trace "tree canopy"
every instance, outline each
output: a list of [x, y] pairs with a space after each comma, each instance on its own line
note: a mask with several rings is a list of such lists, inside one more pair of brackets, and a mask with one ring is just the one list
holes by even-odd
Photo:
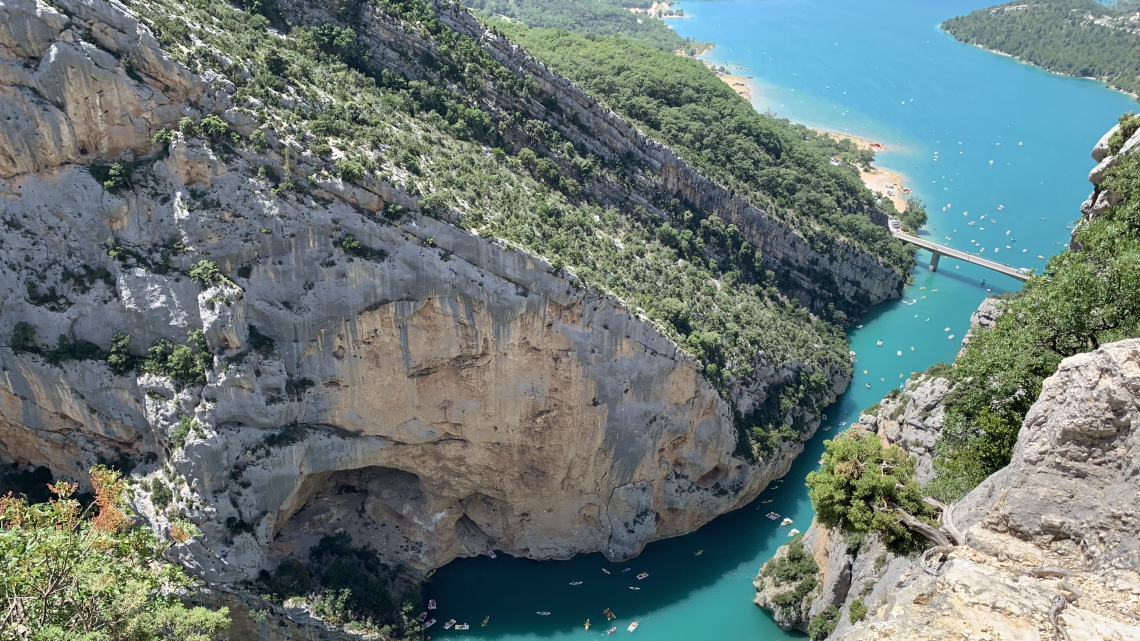
[[[172, 543], [158, 539], [147, 528], [134, 525], [125, 502], [126, 485], [118, 473], [98, 465], [89, 471], [96, 499], [85, 509], [75, 497], [77, 485], [58, 481], [49, 487], [55, 498], [36, 504], [10, 493], [0, 499], [0, 607], [0, 639], [111, 641], [210, 641], [230, 627], [227, 609], [213, 611], [200, 607], [186, 608], [177, 597], [193, 583], [179, 567], [167, 563], [163, 555]], [[184, 542], [193, 534], [191, 525], [176, 525], [169, 533], [174, 541]]]
[[808, 474], [809, 495], [819, 523], [858, 536], [878, 531], [889, 549], [898, 553], [908, 553], [921, 547], [927, 542], [906, 524], [907, 517], [931, 519], [934, 515], [935, 509], [923, 502], [922, 490], [915, 479], [915, 463], [908, 453], [894, 446], [884, 447], [878, 435], [868, 433], [858, 436], [843, 436], [825, 442], [826, 451], [819, 469]]

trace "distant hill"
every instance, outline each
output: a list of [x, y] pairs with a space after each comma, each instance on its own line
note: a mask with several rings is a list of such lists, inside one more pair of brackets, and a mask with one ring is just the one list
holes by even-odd
[[692, 55], [707, 49], [710, 45], [679, 36], [660, 19], [660, 15], [672, 15], [676, 10], [670, 8], [671, 2], [656, 2], [652, 0], [462, 0], [464, 4], [474, 9], [483, 17], [498, 17], [540, 28], [561, 28], [576, 33], [602, 35], [620, 35], [668, 51], [680, 50]]
[[1054, 72], [1073, 76], [1098, 78], [1116, 88], [1135, 94], [1140, 92], [1140, 4], [1131, 0], [1110, 7], [1091, 0], [1039, 0], [1034, 2], [1015, 2], [980, 10], [945, 21], [941, 27], [959, 40], [1011, 55]]

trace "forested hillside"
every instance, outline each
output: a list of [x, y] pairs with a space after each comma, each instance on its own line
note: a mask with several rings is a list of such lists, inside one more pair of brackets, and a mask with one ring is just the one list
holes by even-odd
[[1136, 9], [1134, 5], [1126, 4], [1110, 7], [1091, 0], [1038, 0], [1030, 3], [1016, 2], [980, 10], [948, 20], [941, 26], [959, 40], [1011, 55], [1054, 72], [1075, 76], [1102, 79], [1114, 87], [1133, 93], [1140, 92], [1140, 33], [1133, 19]]
[[[691, 55], [707, 48], [708, 44], [681, 37], [658, 18], [649, 16], [645, 11], [655, 4], [652, 0], [464, 0], [464, 4], [476, 10], [482, 18], [501, 17], [535, 27], [550, 28], [562, 28], [578, 33], [589, 33], [601, 35], [621, 35], [667, 51], [680, 50]], [[631, 9], [641, 10], [635, 14]]]
[[[666, 144], [707, 174], [720, 180], [776, 217], [786, 220], [820, 247], [842, 237], [880, 256], [897, 269], [909, 269], [913, 253], [892, 238], [886, 227], [871, 222], [874, 198], [861, 182], [855, 163], [865, 160], [851, 141], [836, 141], [794, 123], [758, 112], [698, 60], [667, 53], [619, 36], [578, 35], [564, 30], [534, 29], [499, 21], [495, 27], [621, 115], [638, 124], [648, 135]], [[836, 156], [850, 161], [836, 166], [829, 161]]]

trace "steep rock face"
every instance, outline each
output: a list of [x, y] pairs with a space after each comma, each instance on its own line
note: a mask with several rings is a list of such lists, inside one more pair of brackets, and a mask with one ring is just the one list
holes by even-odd
[[[81, 339], [108, 350], [115, 332], [129, 333], [131, 354], [140, 355], [159, 338], [181, 345], [192, 330], [200, 330], [211, 353], [203, 384], [179, 385], [164, 375], [113, 372], [103, 360], [68, 360], [53, 366], [44, 355], [0, 347], [0, 460], [48, 466], [57, 474], [80, 479], [95, 461], [133, 459], [136, 509], [158, 530], [180, 515], [198, 524], [204, 537], [172, 551], [200, 575], [215, 581], [249, 580], [284, 556], [303, 554], [320, 535], [342, 528], [381, 551], [385, 558], [422, 572], [460, 556], [498, 549], [533, 558], [564, 558], [583, 551], [603, 551], [614, 559], [636, 555], [649, 540], [685, 533], [748, 501], [789, 466], [803, 444], [790, 442], [758, 464], [739, 457], [731, 408], [699, 373], [702, 367], [643, 318], [614, 301], [553, 275], [545, 261], [430, 218], [410, 215], [395, 223], [374, 216], [387, 202], [412, 207], [416, 201], [387, 185], [321, 179], [311, 194], [273, 195], [256, 168], [283, 165], [276, 153], [217, 156], [201, 139], [177, 137], [163, 157], [140, 158], [131, 175], [131, 191], [108, 193], [83, 164], [93, 157], [133, 159], [151, 150], [154, 130], [186, 116], [220, 113], [237, 128], [252, 126], [229, 106], [233, 86], [194, 75], [168, 58], [122, 5], [95, 0], [41, 4], [4, 1], [0, 37], [5, 62], [0, 110], [14, 115], [1, 130], [0, 208], [3, 212], [0, 335], [11, 336], [17, 321], [33, 325], [40, 346]], [[770, 367], [733, 391], [741, 406], [788, 372]], [[186, 275], [206, 255], [229, 277], [201, 287]], [[347, 255], [340, 243], [349, 233], [372, 252]], [[819, 421], [804, 408], [793, 408], [809, 438]], [[835, 395], [846, 387], [848, 372], [824, 372]], [[300, 173], [310, 169], [298, 158], [291, 169]]]
[[[906, 279], [873, 256], [841, 240], [824, 247], [814, 246], [795, 230], [716, 183], [708, 179], [666, 147], [649, 138], [591, 98], [569, 80], [555, 74], [507, 40], [487, 30], [463, 5], [449, 0], [431, 0], [440, 20], [459, 33], [475, 39], [500, 65], [538, 84], [541, 100], [524, 100], [512, 95], [487, 96], [506, 113], [516, 113], [550, 124], [567, 140], [601, 158], [644, 168], [644, 183], [629, 191], [613, 184], [597, 195], [602, 202], [639, 204], [655, 214], [668, 217], [657, 201], [676, 198], [693, 207], [718, 214], [725, 222], [735, 224], [762, 253], [766, 265], [787, 279], [789, 292], [819, 313], [830, 303], [852, 316], [862, 315], [874, 304], [899, 297]], [[362, 15], [365, 37], [374, 52], [373, 59], [411, 77], [438, 80], [428, 67], [409, 68], [405, 59], [437, 55], [434, 43], [407, 31], [385, 15], [366, 7]], [[337, 21], [329, 5], [305, 0], [290, 0], [281, 5], [292, 18], [308, 21]], [[871, 211], [866, 214], [877, 223], [885, 226], [888, 220], [883, 212]]]
[[[1072, 639], [1134, 639], [1140, 637], [1140, 566], [1137, 544], [1140, 532], [1134, 509], [1140, 494], [1136, 473], [1140, 466], [1140, 435], [1134, 427], [1140, 416], [1140, 340], [1126, 340], [1064, 360], [1055, 375], [1045, 381], [1041, 395], [1024, 421], [1011, 464], [988, 479], [958, 503], [957, 520], [967, 527], [967, 544], [953, 549], [942, 576], [931, 576], [912, 564], [893, 584], [888, 598], [873, 607], [867, 620], [834, 639], [943, 638], [965, 630], [998, 638], [1053, 639], [1058, 634], [1050, 620], [1050, 611], [1060, 610], [1056, 620]], [[1059, 574], [1071, 573], [1067, 587]], [[1048, 573], [1033, 570], [1042, 567], [1056, 568]]]

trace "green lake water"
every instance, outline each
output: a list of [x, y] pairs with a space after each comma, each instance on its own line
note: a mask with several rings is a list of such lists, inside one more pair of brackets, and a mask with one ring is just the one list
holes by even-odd
[[[717, 0], [679, 3], [688, 18], [669, 21], [681, 35], [718, 44], [707, 56], [713, 63], [747, 67], [733, 72], [755, 78], [754, 106], [812, 126], [859, 135], [888, 144], [892, 151], [878, 155], [877, 164], [901, 172], [931, 213], [925, 234], [940, 242], [1019, 267], [1039, 267], [1065, 244], [1080, 204], [1088, 193], [1089, 149], [1122, 112], [1137, 108], [1134, 100], [1092, 81], [1060, 77], [955, 41], [937, 27], [944, 19], [988, 5], [985, 0], [932, 2], [928, 0]], [[849, 425], [865, 409], [915, 371], [954, 357], [976, 305], [985, 297], [1020, 286], [1015, 280], [943, 257], [938, 274], [925, 270], [929, 255], [920, 251], [914, 280], [903, 300], [880, 305], [848, 334], [857, 355], [855, 378], [848, 392], [827, 411], [831, 431], [819, 431], [784, 479], [766, 490], [752, 505], [721, 517], [691, 535], [650, 544], [642, 555], [624, 564], [609, 563], [601, 554], [581, 555], [571, 560], [539, 562], [508, 557], [460, 559], [440, 569], [425, 587], [425, 597], [438, 600], [434, 618], [470, 623], [471, 631], [429, 629], [431, 637], [516, 640], [598, 638], [614, 625], [619, 639], [631, 621], [638, 621], [637, 638], [661, 641], [705, 639], [790, 639], [804, 636], [782, 631], [754, 603], [751, 581], [760, 565], [786, 540], [791, 526], [805, 531], [813, 515], [802, 480], [820, 458], [823, 440]], [[795, 520], [786, 528], [763, 516], [770, 510]], [[607, 625], [602, 610], [610, 607], [619, 617]]]

